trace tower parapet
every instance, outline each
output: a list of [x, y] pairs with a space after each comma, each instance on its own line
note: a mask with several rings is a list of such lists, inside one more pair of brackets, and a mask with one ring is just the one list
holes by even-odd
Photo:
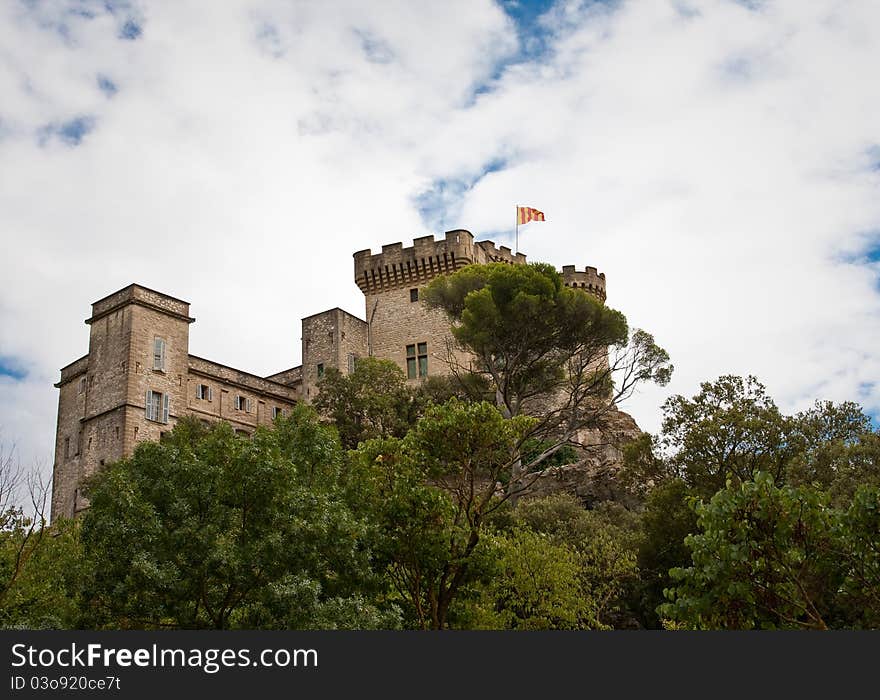
[[458, 229], [445, 232], [444, 238], [437, 240], [432, 235], [415, 238], [411, 247], [405, 248], [401, 242], [383, 245], [381, 253], [373, 254], [370, 248], [353, 253], [355, 282], [365, 294], [406, 287], [422, 286], [438, 275], [452, 273], [466, 265], [474, 263], [503, 262], [511, 264], [525, 264], [526, 256], [521, 253], [514, 254], [507, 246], [497, 248], [492, 241], [475, 242], [473, 234], [466, 230]]
[[513, 253], [509, 247], [505, 246], [501, 246], [497, 248], [494, 242], [490, 240], [476, 242], [476, 245], [482, 252], [486, 259], [475, 261], [480, 263], [497, 262], [512, 264], [526, 264], [526, 255], [522, 253]]
[[576, 270], [574, 265], [565, 265], [562, 269], [563, 282], [566, 287], [580, 288], [590, 293], [604, 303], [606, 296], [606, 279], [604, 273], [599, 273], [596, 267], [587, 266], [583, 272]]
[[415, 238], [411, 247], [405, 248], [401, 242], [383, 245], [381, 253], [375, 254], [368, 248], [354, 253], [354, 268], [355, 282], [365, 294], [407, 286], [421, 286], [440, 274], [452, 273], [468, 264], [475, 262], [475, 246], [472, 234], [465, 230], [447, 231], [443, 239], [437, 240], [432, 235]]

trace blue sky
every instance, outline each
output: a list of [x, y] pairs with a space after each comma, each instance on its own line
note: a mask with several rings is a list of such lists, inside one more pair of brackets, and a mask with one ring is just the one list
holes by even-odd
[[544, 210], [548, 221], [520, 227], [520, 248], [533, 260], [597, 267], [608, 276], [608, 302], [669, 350], [677, 371], [668, 389], [645, 388], [626, 406], [646, 430], [658, 429], [659, 406], [670, 393], [694, 394], [700, 383], [726, 373], [756, 374], [785, 411], [803, 410], [816, 399], [857, 400], [876, 416], [880, 410], [880, 81], [880, 4], [873, 0], [737, 2], [733, 0], [499, 2], [472, 0], [445, 3], [253, 0], [204, 3], [86, 0], [28, 1], [0, 3], [0, 229], [6, 254], [0, 257], [0, 380], [7, 398], [0, 407], [0, 440], [14, 441], [23, 460], [51, 466], [59, 368], [87, 352], [89, 304], [134, 281], [193, 302], [190, 352], [265, 375], [299, 363], [299, 318], [337, 305], [363, 316], [363, 299], [351, 278], [351, 252], [459, 227], [510, 246], [516, 204]]

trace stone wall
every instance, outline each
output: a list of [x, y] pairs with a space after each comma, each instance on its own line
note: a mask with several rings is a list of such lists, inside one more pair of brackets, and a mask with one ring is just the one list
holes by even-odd
[[[260, 425], [269, 426], [274, 421], [273, 408], [279, 409], [282, 415], [289, 412], [299, 398], [299, 391], [295, 388], [198, 357], [190, 355], [187, 382], [186, 412], [210, 422], [221, 420], [229, 421], [236, 429], [250, 432]], [[200, 386], [208, 387], [209, 392], [200, 399], [198, 390]], [[242, 401], [235, 401], [240, 396]]]
[[302, 365], [300, 365], [268, 376], [267, 375], [266, 379], [295, 388], [300, 397], [302, 393]]
[[[60, 383], [53, 483], [52, 517], [71, 517], [89, 505], [81, 491], [81, 481], [106, 464], [132, 454], [138, 442], [160, 440], [182, 415], [194, 415], [205, 421], [226, 420], [242, 433], [250, 433], [258, 426], [272, 424], [274, 407], [286, 413], [301, 396], [298, 386], [290, 386], [190, 355], [188, 351], [189, 313], [188, 303], [136, 285], [131, 285], [93, 304], [93, 316], [85, 321], [90, 327], [89, 354], [62, 369]], [[147, 418], [146, 399], [149, 390], [169, 397], [168, 421]], [[165, 341], [164, 364], [154, 368], [154, 345], [156, 337]], [[211, 387], [211, 400], [196, 397], [199, 384]], [[236, 395], [244, 398], [242, 409], [236, 407]]]
[[367, 337], [367, 323], [337, 307], [330, 310], [304, 318], [302, 322], [302, 387], [304, 400], [311, 401], [317, 396], [318, 389], [317, 384], [323, 371], [331, 367], [347, 375], [355, 360], [368, 355]]
[[595, 296], [604, 303], [606, 299], [606, 281], [604, 273], [599, 273], [595, 267], [586, 266], [583, 272], [576, 270], [574, 265], [565, 265], [562, 269], [563, 284], [568, 287], [580, 288]]

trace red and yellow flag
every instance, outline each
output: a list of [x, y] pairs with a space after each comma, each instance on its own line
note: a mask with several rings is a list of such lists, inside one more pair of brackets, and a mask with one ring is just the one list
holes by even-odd
[[517, 225], [521, 225], [531, 221], [545, 221], [544, 213], [533, 208], [517, 206]]

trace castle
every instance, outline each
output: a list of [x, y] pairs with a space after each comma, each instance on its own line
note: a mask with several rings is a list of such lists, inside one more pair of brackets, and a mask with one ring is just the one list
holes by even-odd
[[[433, 236], [417, 237], [407, 249], [400, 242], [383, 246], [381, 253], [364, 250], [354, 253], [354, 280], [366, 298], [364, 320], [337, 307], [305, 318], [302, 322], [302, 364], [263, 378], [189, 353], [189, 326], [195, 319], [190, 316], [189, 303], [134, 283], [93, 303], [91, 316], [84, 321], [90, 327], [89, 353], [61, 369], [54, 466], [53, 471], [52, 517], [72, 517], [89, 506], [80, 489], [81, 481], [103, 465], [130, 455], [139, 441], [160, 440], [180, 416], [193, 415], [207, 422], [225, 420], [244, 435], [282, 415], [299, 401], [309, 402], [316, 394], [318, 382], [328, 367], [348, 375], [359, 357], [377, 357], [395, 361], [411, 382], [450, 372], [445, 352], [453, 345], [449, 322], [443, 313], [419, 304], [419, 290], [437, 276], [450, 273], [472, 263], [526, 264], [526, 256], [488, 241], [476, 241], [468, 230], [453, 230], [437, 241]], [[572, 265], [562, 267], [563, 284], [583, 289], [605, 302], [605, 276], [591, 266], [580, 272]]]

